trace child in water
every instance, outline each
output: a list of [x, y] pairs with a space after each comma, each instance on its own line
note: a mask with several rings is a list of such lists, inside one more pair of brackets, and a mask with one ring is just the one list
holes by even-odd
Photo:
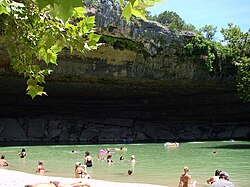
[[42, 161], [38, 161], [38, 164], [36, 172], [40, 174], [44, 174], [44, 170], [45, 170], [43, 166], [43, 162]]

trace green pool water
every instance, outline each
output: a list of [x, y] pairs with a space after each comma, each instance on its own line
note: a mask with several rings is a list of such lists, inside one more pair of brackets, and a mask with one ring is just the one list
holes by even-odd
[[[45, 175], [49, 176], [70, 177], [74, 177], [74, 164], [78, 161], [83, 162], [83, 158], [85, 151], [89, 151], [94, 159], [94, 163], [92, 168], [88, 170], [93, 179], [122, 182], [127, 182], [156, 184], [165, 185], [171, 187], [177, 187], [180, 175], [183, 171], [183, 167], [188, 165], [193, 180], [197, 180], [200, 187], [210, 186], [205, 182], [209, 177], [213, 175], [216, 169], [227, 171], [230, 175], [230, 180], [234, 183], [236, 187], [250, 187], [250, 142], [245, 141], [227, 142], [216, 142], [196, 142], [180, 143], [180, 146], [176, 148], [168, 148], [164, 147], [163, 143], [145, 144], [121, 144], [75, 145], [32, 146], [20, 146], [0, 147], [0, 155], [5, 155], [7, 160], [10, 162], [10, 166], [3, 168], [35, 174], [38, 160], [43, 160], [45, 169]], [[118, 148], [122, 146], [128, 149], [124, 152], [116, 151], [113, 155], [113, 163], [109, 164], [105, 161], [98, 161], [97, 156], [100, 149], [109, 148]], [[22, 148], [26, 148], [27, 156], [25, 159], [21, 159], [18, 155]], [[134, 166], [128, 161], [132, 153], [136, 158], [136, 162]], [[131, 176], [124, 176], [128, 169], [133, 169], [135, 173]], [[120, 161], [119, 158], [121, 155], [125, 157], [125, 161]], [[72, 154], [72, 150], [78, 151]]]

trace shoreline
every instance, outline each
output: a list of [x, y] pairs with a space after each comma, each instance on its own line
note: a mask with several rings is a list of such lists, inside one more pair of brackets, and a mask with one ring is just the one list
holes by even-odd
[[[0, 178], [1, 184], [0, 182], [0, 187], [23, 187], [28, 184], [34, 184], [38, 183], [54, 181], [58, 181], [64, 183], [71, 183], [78, 182], [83, 179], [72, 178], [68, 178], [52, 176], [44, 176], [17, 171], [5, 169], [0, 168]], [[167, 187], [167, 186], [139, 183], [133, 183], [113, 182], [100, 180], [92, 179], [84, 179], [84, 181], [87, 181], [90, 185], [92, 187], [107, 187], [105, 186], [114, 187]]]

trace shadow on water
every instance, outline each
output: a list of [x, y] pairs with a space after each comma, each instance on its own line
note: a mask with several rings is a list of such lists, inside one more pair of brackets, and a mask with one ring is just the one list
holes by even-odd
[[217, 148], [220, 149], [250, 149], [250, 144], [232, 144], [228, 145], [223, 145], [211, 147], [203, 147], [206, 149], [210, 149], [208, 148], [213, 149]]

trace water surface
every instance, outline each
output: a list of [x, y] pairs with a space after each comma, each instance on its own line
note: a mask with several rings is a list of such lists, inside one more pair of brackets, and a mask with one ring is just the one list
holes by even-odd
[[[164, 147], [163, 143], [145, 144], [120, 144], [86, 145], [31, 146], [24, 146], [0, 147], [0, 154], [6, 156], [6, 160], [10, 161], [10, 166], [3, 168], [31, 173], [35, 173], [38, 160], [42, 160], [46, 171], [45, 175], [49, 176], [70, 177], [74, 177], [74, 165], [77, 161], [83, 162], [84, 152], [89, 150], [94, 159], [94, 163], [92, 168], [88, 170], [93, 179], [97, 179], [120, 182], [126, 182], [145, 183], [165, 185], [171, 187], [177, 187], [180, 175], [183, 171], [183, 167], [188, 165], [193, 180], [197, 180], [200, 187], [207, 187], [206, 180], [213, 175], [216, 169], [227, 171], [230, 175], [230, 180], [234, 183], [236, 187], [249, 187], [250, 165], [249, 161], [250, 155], [250, 142], [243, 141], [241, 142], [221, 142], [198, 142], [180, 143], [180, 146], [176, 148], [168, 148]], [[128, 149], [124, 152], [114, 151], [113, 158], [113, 163], [109, 164], [105, 161], [101, 161], [97, 159], [97, 155], [100, 149], [109, 148], [118, 148], [122, 146]], [[27, 156], [24, 160], [17, 155], [24, 147], [27, 152]], [[134, 166], [130, 163], [129, 159], [132, 154], [136, 156], [136, 162]], [[124, 176], [128, 169], [134, 169], [133, 176]], [[121, 155], [125, 157], [125, 161], [120, 161], [119, 158]], [[72, 153], [73, 149], [77, 153]]]

